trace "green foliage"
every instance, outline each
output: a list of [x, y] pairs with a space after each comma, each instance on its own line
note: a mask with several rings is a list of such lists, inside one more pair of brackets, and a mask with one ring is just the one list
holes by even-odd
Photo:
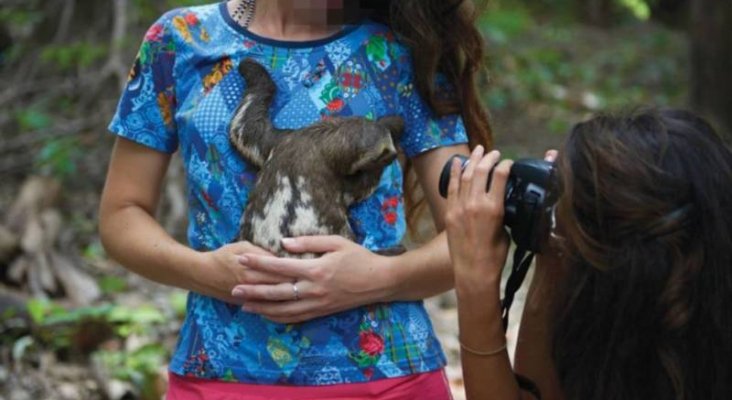
[[114, 276], [105, 276], [99, 280], [99, 285], [101, 292], [107, 295], [124, 292], [127, 288], [127, 282], [122, 278]]
[[[45, 349], [59, 352], [73, 350], [80, 337], [89, 339], [88, 327], [109, 326], [117, 337], [124, 338], [134, 334], [144, 337], [153, 337], [161, 324], [167, 320], [161, 311], [149, 304], [134, 308], [106, 303], [87, 307], [68, 309], [52, 301], [35, 299], [28, 302], [27, 308], [34, 325], [30, 335], [23, 336], [12, 342], [12, 354], [15, 360], [22, 360], [35, 351]], [[130, 382], [139, 389], [141, 399], [159, 398], [157, 383], [160, 368], [171, 354], [164, 344], [156, 342], [142, 346], [131, 351], [102, 349], [94, 348], [90, 356], [103, 364], [108, 370], [113, 372], [114, 378]], [[126, 285], [121, 279], [108, 278], [101, 280], [107, 291], [119, 291], [124, 289]], [[107, 338], [92, 337], [92, 343], [100, 343]]]
[[106, 57], [108, 50], [106, 46], [101, 45], [89, 42], [75, 42], [70, 44], [59, 45], [55, 44], [46, 46], [42, 51], [40, 55], [40, 60], [48, 65], [59, 68], [63, 72], [72, 70], [76, 68], [89, 68], [97, 61]]
[[565, 133], [572, 122], [579, 120], [586, 113], [639, 104], [654, 104], [662, 106], [683, 103], [685, 97], [684, 82], [686, 61], [685, 43], [679, 36], [648, 24], [639, 23], [607, 31], [584, 27], [579, 24], [561, 24], [554, 21], [540, 22], [523, 7], [499, 7], [481, 18], [480, 25], [488, 41], [489, 68], [492, 79], [491, 85], [484, 93], [489, 109], [500, 110], [512, 107], [534, 111], [544, 119], [547, 130], [559, 134]]
[[169, 355], [167, 349], [162, 345], [157, 343], [147, 345], [131, 352], [111, 351], [98, 351], [92, 357], [103, 364], [107, 370], [114, 372], [114, 378], [132, 383], [141, 390], [140, 398], [145, 399], [159, 398], [156, 385], [160, 367], [165, 364], [166, 360]]
[[649, 3], [645, 0], [618, 0], [622, 6], [629, 10], [635, 17], [641, 20], [649, 20], [651, 12]]
[[528, 11], [520, 7], [514, 8], [503, 8], [494, 10], [483, 14], [478, 22], [479, 26], [482, 30], [488, 39], [494, 43], [505, 44], [512, 39], [526, 32], [534, 23], [533, 18]]
[[45, 175], [50, 175], [62, 180], [65, 180], [75, 175], [77, 171], [77, 165], [83, 156], [78, 139], [75, 137], [60, 137], [46, 140], [40, 150], [36, 155], [35, 160], [36, 169]]
[[43, 13], [36, 8], [32, 7], [23, 7], [3, 6], [0, 10], [0, 24], [8, 27], [14, 30], [22, 30], [41, 22], [43, 19]]
[[171, 293], [169, 300], [171, 306], [174, 312], [177, 317], [182, 319], [185, 315], [187, 304], [187, 292], [177, 290]]
[[27, 310], [32, 319], [33, 322], [38, 325], [42, 324], [47, 318], [65, 313], [65, 309], [57, 304], [48, 300], [40, 299], [32, 299], [27, 304]]
[[23, 109], [16, 113], [15, 118], [20, 130], [25, 131], [39, 130], [47, 128], [52, 125], [52, 117], [44, 110], [34, 107]]
[[[520, 7], [531, 12], [531, 14], [554, 20], [563, 23], [572, 23], [583, 22], [577, 20], [577, 17], [583, 13], [579, 10], [589, 2], [582, 0], [488, 0], [488, 11], [493, 13], [496, 9], [505, 8], [515, 8]], [[640, 20], [644, 21], [649, 19], [651, 15], [651, 6], [659, 0], [611, 0], [613, 3], [610, 12], [611, 11], [613, 18], [617, 22]]]
[[136, 10], [142, 20], [150, 22], [159, 17], [162, 13], [174, 8], [183, 7], [203, 5], [212, 3], [212, 0], [167, 0], [160, 2], [152, 2], [148, 0], [133, 0], [134, 9]]
[[[41, 336], [48, 331], [52, 331], [56, 338], [51, 345], [58, 348], [68, 346], [70, 337], [64, 337], [73, 334], [73, 327], [81, 325], [83, 322], [94, 321], [109, 324], [117, 335], [121, 337], [126, 337], [132, 334], [146, 334], [151, 333], [155, 326], [167, 320], [161, 311], [151, 305], [145, 305], [135, 308], [105, 303], [97, 305], [72, 309], [67, 309], [49, 300], [34, 299], [28, 302], [27, 309]], [[72, 328], [68, 332], [58, 329], [63, 326]]]

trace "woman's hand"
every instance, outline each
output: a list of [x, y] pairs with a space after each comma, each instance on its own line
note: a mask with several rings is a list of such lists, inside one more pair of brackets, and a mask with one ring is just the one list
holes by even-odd
[[221, 275], [229, 277], [231, 284], [226, 289], [230, 292], [236, 284], [276, 284], [293, 281], [291, 277], [281, 275], [273, 273], [258, 271], [247, 267], [244, 262], [243, 254], [253, 254], [265, 256], [272, 256], [271, 253], [247, 241], [240, 241], [225, 245], [215, 250], [204, 253], [205, 261], [217, 271], [221, 271]]
[[[483, 156], [484, 149], [479, 145], [470, 156], [469, 163], [461, 175], [459, 160], [455, 160], [452, 165], [448, 193], [446, 220], [446, 228], [450, 253], [453, 264], [457, 291], [482, 292], [493, 289], [498, 294], [501, 273], [508, 253], [509, 239], [503, 225], [505, 188], [512, 162], [504, 161], [498, 163], [500, 155], [496, 150]], [[491, 171], [493, 171], [489, 191], [485, 191]]]
[[242, 310], [259, 314], [273, 321], [283, 323], [296, 323], [331, 314], [371, 303], [384, 296], [377, 282], [379, 278], [384, 278], [389, 269], [387, 265], [389, 258], [375, 254], [359, 245], [339, 236], [307, 236], [282, 240], [285, 249], [293, 253], [312, 253], [323, 254], [320, 258], [310, 259], [279, 258], [258, 253], [247, 253], [240, 259], [241, 263], [252, 270], [262, 273], [290, 277], [288, 283], [268, 284], [245, 284], [236, 286], [232, 292], [233, 296], [241, 300], [244, 305]]

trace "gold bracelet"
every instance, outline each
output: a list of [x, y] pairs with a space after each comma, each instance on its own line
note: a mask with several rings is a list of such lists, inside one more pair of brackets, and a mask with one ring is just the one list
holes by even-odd
[[472, 354], [479, 356], [493, 356], [499, 354], [505, 350], [506, 350], [507, 346], [506, 342], [500, 347], [494, 350], [488, 351], [482, 351], [470, 348], [463, 344], [459, 338], [458, 340], [461, 348], [465, 351]]

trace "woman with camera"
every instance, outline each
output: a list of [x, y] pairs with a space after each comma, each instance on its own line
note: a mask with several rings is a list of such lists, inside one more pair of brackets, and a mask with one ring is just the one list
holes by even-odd
[[[500, 292], [501, 275], [510, 244], [503, 225], [505, 188], [512, 162], [498, 162], [500, 154], [476, 148], [461, 178], [459, 162], [453, 163], [448, 194], [447, 230], [459, 303], [460, 337], [466, 388], [469, 400], [536, 398], [519, 387], [517, 377], [526, 378], [538, 388], [542, 399], [728, 399], [732, 394], [732, 308], [725, 304], [732, 296], [732, 153], [707, 123], [691, 113], [678, 110], [647, 110], [624, 116], [601, 116], [575, 126], [556, 161], [558, 181], [561, 193], [554, 209], [556, 221], [536, 265], [521, 324], [514, 365], [510, 364], [501, 317]], [[485, 191], [491, 169], [493, 173], [489, 189]], [[549, 152], [547, 158], [553, 160], [557, 153]]]

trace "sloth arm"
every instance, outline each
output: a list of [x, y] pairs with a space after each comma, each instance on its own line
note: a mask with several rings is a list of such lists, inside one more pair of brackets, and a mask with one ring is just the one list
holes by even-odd
[[231, 288], [242, 281], [259, 282], [277, 282], [283, 280], [264, 273], [249, 271], [238, 263], [236, 255], [246, 252], [265, 252], [247, 243], [235, 243], [211, 252], [199, 252], [180, 243], [170, 236], [154, 218], [159, 202], [161, 189], [171, 156], [123, 138], [116, 138], [99, 210], [99, 231], [104, 248], [110, 256], [131, 271], [156, 282], [200, 293], [234, 303], [241, 303], [230, 295]]

